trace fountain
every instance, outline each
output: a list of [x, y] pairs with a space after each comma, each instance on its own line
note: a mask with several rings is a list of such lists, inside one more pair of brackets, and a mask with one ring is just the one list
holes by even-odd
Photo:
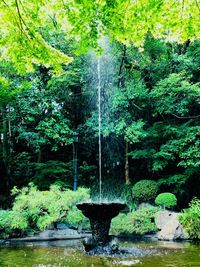
[[122, 203], [114, 202], [87, 202], [89, 203], [85, 203], [77, 204], [77, 208], [81, 210], [84, 215], [88, 218], [89, 218], [91, 227], [93, 240], [93, 244], [96, 246], [103, 246], [108, 245], [110, 240], [109, 237], [109, 231], [112, 218], [116, 217], [122, 209], [123, 210], [126, 206], [126, 205]]
[[[109, 244], [110, 239], [109, 236], [109, 231], [112, 218], [116, 217], [119, 213], [122, 210], [127, 206], [123, 203], [117, 202], [102, 202], [102, 167], [101, 144], [101, 88], [102, 84], [101, 65], [104, 64], [103, 69], [105, 69], [106, 60], [102, 57], [98, 57], [96, 60], [97, 78], [98, 100], [98, 132], [99, 154], [99, 202], [93, 202], [83, 203], [77, 204], [77, 208], [82, 211], [83, 214], [88, 218], [89, 218], [92, 232], [92, 239], [85, 241], [84, 243], [86, 251], [95, 250], [100, 248], [101, 252], [104, 248], [108, 248], [109, 252], [111, 247]], [[105, 38], [100, 41], [101, 48], [103, 46], [105, 52], [105, 44], [108, 45], [108, 42]], [[116, 250], [116, 248], [118, 247], [114, 246]], [[111, 251], [114, 248], [112, 247]]]

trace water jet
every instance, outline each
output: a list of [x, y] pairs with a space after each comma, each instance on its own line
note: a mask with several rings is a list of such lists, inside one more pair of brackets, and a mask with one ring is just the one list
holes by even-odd
[[[102, 56], [99, 57], [93, 54], [95, 63], [97, 77], [96, 84], [98, 100], [97, 99], [98, 117], [98, 135], [99, 155], [98, 159], [99, 171], [99, 202], [93, 202], [81, 203], [77, 204], [77, 208], [88, 218], [89, 218], [92, 232], [92, 239], [85, 241], [84, 244], [86, 251], [98, 248], [99, 247], [104, 248], [108, 247], [108, 250], [113, 247], [109, 244], [110, 239], [109, 236], [109, 231], [112, 218], [116, 217], [119, 213], [122, 210], [127, 206], [123, 203], [117, 202], [103, 202], [102, 199], [102, 144], [101, 140], [102, 136], [101, 130], [102, 118], [102, 90], [105, 85], [105, 81], [101, 82], [106, 79], [105, 78], [102, 71], [106, 69], [106, 64], [111, 64], [111, 60], [109, 54], [109, 44], [108, 40], [103, 36], [99, 41], [100, 47], [102, 47], [104, 52]], [[118, 249], [114, 244], [113, 249], [114, 250]]]

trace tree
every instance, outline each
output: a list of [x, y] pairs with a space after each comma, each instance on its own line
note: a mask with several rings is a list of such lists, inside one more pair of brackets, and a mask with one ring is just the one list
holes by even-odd
[[[152, 63], [147, 72], [145, 64], [141, 68], [141, 73], [149, 89], [149, 93], [147, 98], [145, 110], [148, 110], [149, 115], [145, 117], [145, 134], [141, 140], [129, 155], [135, 160], [140, 162], [145, 169], [148, 170], [150, 177], [154, 176], [154, 179], [158, 179], [162, 190], [168, 189], [177, 194], [181, 200], [187, 202], [187, 198], [192, 193], [198, 195], [199, 193], [195, 188], [199, 180], [198, 176], [199, 152], [200, 145], [198, 140], [199, 132], [199, 94], [200, 90], [199, 83], [196, 82], [196, 70], [193, 69], [191, 49], [196, 48], [198, 42], [194, 42], [185, 49], [179, 45], [168, 46], [165, 53], [157, 54], [156, 58], [150, 60]], [[152, 49], [147, 48], [147, 44], [154, 49], [162, 51], [159, 47], [156, 47], [159, 41], [151, 39], [151, 42], [147, 41], [144, 52], [150, 55], [155, 54]], [[165, 71], [160, 70], [161, 62]], [[184, 199], [181, 197], [184, 193]]]
[[1, 40], [2, 57], [11, 59], [20, 71], [29, 71], [33, 70], [33, 64], [42, 64], [46, 66], [53, 66], [55, 71], [61, 71], [61, 65], [71, 63], [71, 58], [67, 56], [46, 40], [43, 34], [44, 27], [48, 25], [49, 29], [62, 30], [67, 38], [76, 38], [80, 50], [84, 51], [90, 47], [96, 48], [98, 45], [98, 40], [100, 36], [104, 35], [108, 36], [112, 39], [127, 44], [135, 43], [133, 44], [141, 45], [145, 39], [146, 33], [150, 30], [155, 37], [164, 37], [168, 40], [176, 37], [178, 41], [182, 41], [195, 38], [200, 35], [199, 9], [199, 0], [178, 1], [174, 0], [153, 0], [131, 1], [127, 0], [123, 1], [117, 0], [112, 1], [108, 0], [92, 1], [94, 0], [48, 1], [22, 1], [16, 0], [6, 1], [2, 0], [0, 3], [2, 28], [1, 33]]
[[[23, 88], [28, 83], [21, 81], [20, 76], [16, 74], [16, 70], [13, 67], [9, 62], [4, 61], [0, 63], [0, 117], [2, 123], [0, 129], [1, 133], [2, 151], [1, 155], [2, 163], [1, 169], [4, 177], [3, 183], [7, 189], [10, 185], [10, 166], [9, 162], [12, 151], [12, 132], [13, 130], [11, 120], [11, 108], [13, 104], [16, 99], [17, 95]], [[20, 81], [20, 86], [19, 84]]]

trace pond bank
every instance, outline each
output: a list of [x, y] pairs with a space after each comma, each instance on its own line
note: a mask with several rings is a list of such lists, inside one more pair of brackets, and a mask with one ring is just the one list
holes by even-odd
[[85, 237], [91, 236], [91, 234], [87, 233], [79, 233], [75, 230], [72, 232], [69, 231], [69, 229], [62, 230], [58, 230], [54, 229], [56, 230], [47, 230], [37, 234], [33, 236], [29, 236], [16, 238], [12, 238], [0, 239], [0, 242], [1, 244], [7, 242], [13, 243], [18, 242], [36, 242], [49, 241], [64, 240], [81, 239]]
[[[189, 240], [187, 233], [179, 222], [178, 219], [179, 214], [171, 211], [163, 210], [165, 211], [159, 211], [156, 213], [155, 220], [156, 226], [158, 230], [155, 234], [134, 235], [130, 234], [122, 235], [116, 233], [115, 237], [119, 237], [121, 236], [129, 239], [136, 240], [143, 240], [156, 241], [160, 240], [167, 241], [185, 241]], [[89, 231], [79, 230], [72, 225], [68, 225], [61, 223], [56, 223], [58, 224], [52, 225], [50, 229], [43, 231], [34, 235], [23, 237], [18, 238], [14, 238], [0, 239], [0, 243], [9, 242], [25, 242], [50, 241], [63, 240], [76, 239], [80, 239], [91, 236], [91, 232]]]

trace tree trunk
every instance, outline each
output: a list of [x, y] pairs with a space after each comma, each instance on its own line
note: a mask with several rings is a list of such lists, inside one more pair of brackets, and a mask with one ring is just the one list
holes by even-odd
[[130, 180], [129, 177], [129, 168], [128, 153], [128, 143], [126, 140], [125, 147], [125, 180], [126, 184], [128, 184]]
[[10, 111], [10, 106], [8, 106], [8, 114], [7, 118], [8, 122], [8, 134], [9, 140], [8, 138], [9, 153], [11, 154], [13, 150], [12, 134], [11, 127]]
[[37, 162], [37, 163], [41, 163], [42, 161], [42, 149], [41, 147], [38, 153]]
[[125, 44], [123, 47], [123, 53], [120, 66], [118, 76], [118, 87], [123, 87], [124, 83], [123, 85], [123, 74], [122, 76], [124, 62], [125, 62], [126, 55], [126, 51], [127, 49]]
[[7, 122], [6, 113], [6, 109], [5, 105], [2, 109], [2, 116], [3, 126], [2, 141], [2, 145], [3, 145], [2, 147], [3, 161], [5, 165], [6, 166], [7, 166], [8, 154], [8, 145], [7, 130]]
[[2, 137], [2, 154], [3, 162], [5, 170], [6, 176], [6, 181], [7, 189], [9, 188], [10, 180], [9, 182], [8, 169], [8, 135], [7, 137], [8, 128], [7, 121], [6, 106], [3, 106], [1, 110], [2, 116], [2, 124], [3, 128]]

